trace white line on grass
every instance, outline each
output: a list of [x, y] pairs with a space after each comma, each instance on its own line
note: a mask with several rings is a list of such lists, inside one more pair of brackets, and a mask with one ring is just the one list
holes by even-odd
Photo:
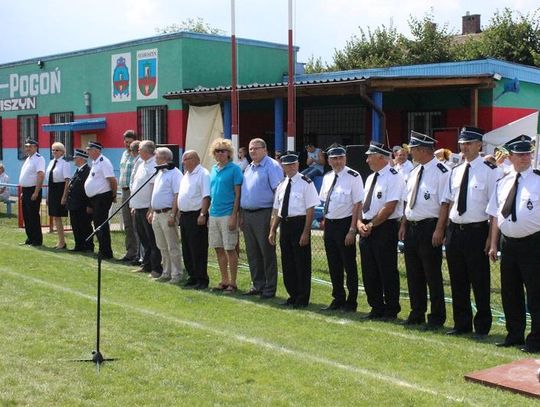
[[[151, 310], [109, 300], [102, 300], [103, 303], [115, 306], [137, 313], [156, 318], [160, 318], [167, 321], [194, 329], [205, 331], [215, 335], [234, 339], [241, 342], [265, 348], [269, 350], [294, 357], [302, 361], [310, 360], [309, 361], [335, 368], [351, 373], [362, 375], [377, 380], [386, 382], [396, 386], [432, 395], [438, 397], [442, 397], [450, 401], [458, 403], [467, 403], [473, 405], [469, 401], [442, 393], [435, 390], [417, 385], [392, 376], [387, 375], [351, 365], [344, 364], [321, 356], [317, 356], [312, 354], [289, 348], [255, 337], [250, 337], [227, 330], [217, 329], [207, 325], [167, 315]], [[93, 296], [79, 292], [70, 288], [55, 284], [43, 280], [2, 269], [3, 272], [12, 276], [59, 291], [71, 294], [92, 301], [96, 300]]]

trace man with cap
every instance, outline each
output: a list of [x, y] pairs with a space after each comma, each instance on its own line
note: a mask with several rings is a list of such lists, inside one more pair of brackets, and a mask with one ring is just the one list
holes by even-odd
[[433, 330], [442, 327], [446, 319], [445, 301], [441, 268], [442, 264], [442, 248], [448, 215], [448, 204], [445, 200], [449, 182], [450, 171], [444, 164], [439, 162], [434, 156], [435, 139], [412, 130], [409, 145], [413, 159], [419, 164], [410, 173], [407, 183], [407, 195], [404, 213], [399, 231], [399, 239], [404, 241], [404, 251], [411, 310], [405, 325], [424, 325], [427, 308], [428, 289], [431, 306], [431, 312], [427, 317], [426, 330]]
[[22, 211], [27, 239], [23, 244], [35, 246], [41, 246], [43, 241], [41, 226], [40, 211], [42, 196], [42, 187], [45, 176], [45, 160], [38, 152], [38, 141], [31, 139], [27, 139], [24, 146], [25, 152], [27, 157], [21, 169], [19, 180], [19, 184], [22, 188]]
[[[530, 137], [523, 135], [508, 142], [505, 147], [509, 152], [509, 158], [512, 164], [512, 170], [498, 180], [493, 194], [486, 210], [491, 217], [491, 241], [489, 256], [493, 261], [497, 261], [497, 248], [499, 240], [499, 230], [502, 235], [500, 240], [501, 262], [500, 266], [501, 276], [501, 294], [506, 323], [507, 335], [504, 341], [496, 345], [506, 347], [526, 344], [521, 350], [528, 353], [540, 353], [540, 277], [538, 271], [540, 267], [540, 258], [537, 253], [540, 242], [540, 171], [532, 168], [533, 145]], [[527, 308], [531, 317], [531, 330], [525, 339], [526, 315]]]
[[[341, 146], [332, 146], [327, 151], [328, 161], [332, 169], [324, 176], [319, 196], [324, 205], [323, 209], [324, 221], [324, 243], [333, 290], [332, 291], [333, 300], [330, 305], [321, 310], [328, 311], [343, 310], [347, 312], [356, 312], [358, 291], [358, 276], [356, 258], [356, 244], [357, 221], [364, 196], [362, 179], [359, 173], [346, 166], [346, 149]], [[346, 283], [348, 290], [348, 297], [343, 286], [344, 272], [346, 273]]]
[[71, 225], [75, 242], [75, 247], [70, 251], [79, 252], [85, 252], [83, 251], [93, 252], [94, 248], [93, 239], [87, 242], [86, 239], [91, 235], [93, 231], [91, 222], [92, 218], [90, 214], [90, 200], [86, 194], [84, 186], [86, 180], [90, 172], [90, 168], [87, 163], [88, 155], [84, 150], [79, 149], [75, 149], [73, 160], [77, 168], [69, 183], [68, 190], [67, 202], [66, 206], [69, 211]]
[[299, 173], [298, 154], [294, 152], [288, 152], [279, 158], [286, 176], [276, 190], [273, 207], [271, 228], [268, 238], [270, 244], [276, 246], [276, 230], [280, 224], [280, 244], [284, 284], [289, 296], [283, 305], [295, 308], [306, 308], [309, 302], [311, 285], [311, 242], [310, 238], [314, 209], [320, 202], [316, 189], [312, 181], [306, 176]]
[[[112, 164], [108, 158], [101, 154], [102, 146], [99, 142], [93, 141], [89, 141], [87, 148], [88, 155], [92, 161], [92, 167], [89, 175], [86, 180], [84, 185], [86, 194], [90, 199], [90, 203], [92, 211], [92, 219], [94, 228], [97, 228], [107, 220], [109, 212], [113, 202], [116, 202], [117, 184]], [[109, 225], [107, 221], [97, 234], [99, 245], [99, 254], [102, 259], [112, 259], [113, 257]]]
[[367, 157], [366, 161], [373, 173], [368, 176], [364, 190], [365, 199], [362, 207], [362, 211], [357, 224], [360, 235], [360, 247], [363, 281], [368, 303], [371, 309], [366, 319], [375, 319], [394, 320], [401, 309], [399, 302], [399, 274], [397, 266], [397, 251], [399, 220], [403, 212], [403, 196], [405, 188], [405, 179], [388, 163], [391, 158], [391, 151], [380, 143], [372, 141], [366, 153]]
[[[446, 256], [451, 283], [454, 326], [447, 334], [452, 335], [460, 335], [472, 332], [474, 326], [475, 339], [483, 339], [489, 333], [492, 323], [492, 317], [490, 303], [490, 268], [488, 254], [490, 244], [488, 218], [486, 208], [500, 174], [496, 165], [484, 160], [479, 154], [482, 148], [483, 130], [475, 127], [464, 127], [461, 131], [458, 141], [464, 162], [453, 168], [451, 172], [447, 200], [450, 204], [449, 219], [445, 242]], [[473, 292], [477, 310], [474, 320], [470, 297], [471, 286]]]

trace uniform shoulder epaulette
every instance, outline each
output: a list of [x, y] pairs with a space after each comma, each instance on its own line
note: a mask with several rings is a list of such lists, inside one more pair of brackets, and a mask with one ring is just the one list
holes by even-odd
[[533, 173], [535, 173], [535, 174], [540, 176], [540, 170], [536, 169], [535, 170], [534, 168]]
[[498, 168], [497, 165], [496, 165], [489, 161], [485, 160], [484, 159], [484, 164], [488, 166], [491, 169], [496, 169]]
[[359, 175], [359, 173], [351, 169], [347, 171], [347, 173], [355, 177], [358, 177]]
[[444, 173], [448, 172], [448, 168], [443, 164], [442, 163], [438, 163], [437, 166], [442, 173]]
[[397, 172], [394, 168], [390, 168], [390, 172], [394, 175], [398, 174], [398, 170]]
[[99, 161], [103, 161], [103, 157], [101, 157]]
[[310, 183], [312, 183], [312, 180], [306, 176], [304, 174], [301, 178], [309, 184]]
[[36, 153], [36, 157], [41, 157], [40, 153]]

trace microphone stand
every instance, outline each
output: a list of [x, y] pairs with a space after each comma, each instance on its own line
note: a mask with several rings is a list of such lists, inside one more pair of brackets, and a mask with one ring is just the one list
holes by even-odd
[[[101, 281], [102, 283], [101, 273], [102, 255], [100, 250], [98, 250], [97, 261], [97, 296], [96, 323], [96, 349], [92, 351], [92, 355], [91, 359], [80, 359], [74, 360], [80, 362], [92, 362], [96, 364], [97, 370], [99, 374], [100, 365], [104, 362], [117, 360], [113, 358], [104, 358], [104, 357], [100, 350], [100, 330], [101, 308]], [[160, 170], [166, 168], [171, 169], [170, 162], [168, 166], [161, 165], [155, 167], [156, 171], [123, 203], [100, 225], [86, 238], [86, 242], [89, 242], [97, 234], [102, 232], [102, 228], [125, 206], [130, 202], [133, 197], [157, 175]]]

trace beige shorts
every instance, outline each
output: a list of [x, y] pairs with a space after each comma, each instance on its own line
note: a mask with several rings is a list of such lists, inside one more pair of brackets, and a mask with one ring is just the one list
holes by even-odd
[[213, 217], [211, 215], [209, 218], [209, 247], [216, 248], [223, 248], [226, 250], [234, 250], [238, 242], [239, 236], [238, 226], [234, 231], [230, 231], [228, 227], [228, 223], [230, 216]]

